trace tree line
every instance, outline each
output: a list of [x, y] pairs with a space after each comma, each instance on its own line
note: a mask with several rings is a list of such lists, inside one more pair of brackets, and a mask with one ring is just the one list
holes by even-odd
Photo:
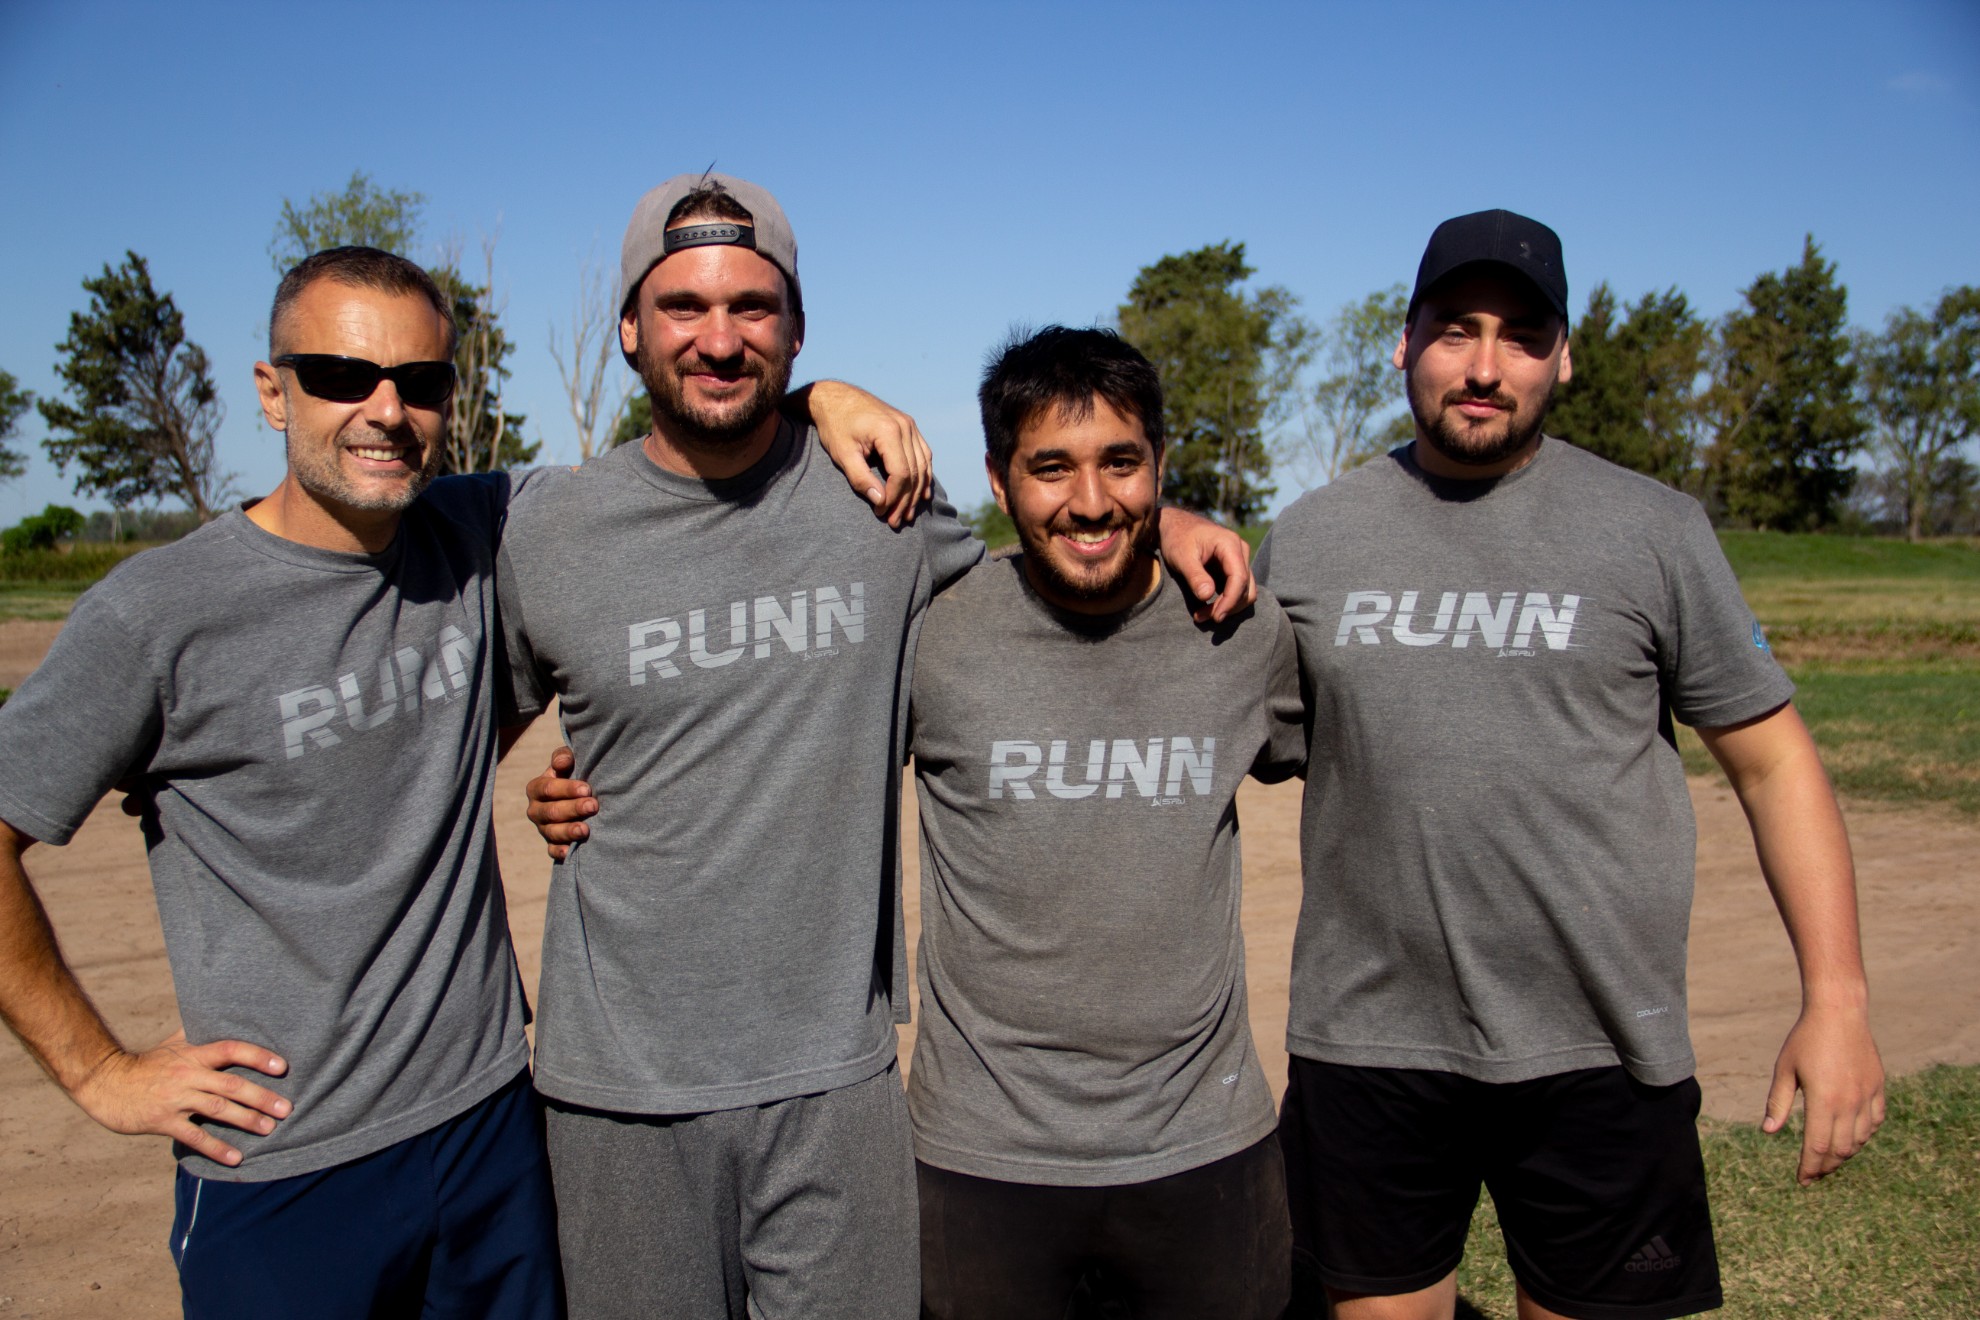
[[[1723, 525], [1814, 531], [1849, 524], [1922, 535], [1980, 532], [1980, 474], [1970, 444], [1980, 432], [1980, 290], [1962, 284], [1926, 308], [1897, 310], [1878, 331], [1849, 328], [1846, 289], [1811, 235], [1796, 266], [1758, 276], [1724, 318], [1706, 320], [1674, 286], [1624, 305], [1605, 282], [1596, 284], [1571, 332], [1573, 378], [1557, 392], [1548, 432], [1699, 497]], [[1316, 325], [1282, 285], [1255, 286], [1242, 242], [1225, 241], [1161, 259], [1139, 270], [1116, 314], [1116, 327], [1160, 368], [1166, 392], [1167, 500], [1242, 526], [1257, 521], [1277, 492], [1276, 472], [1307, 488], [1333, 479], [1413, 435], [1401, 377], [1389, 361], [1406, 313], [1406, 288], [1398, 284], [1347, 303]], [[154, 289], [146, 260], [134, 251], [82, 284], [90, 305], [72, 315], [57, 367], [66, 397], [38, 400], [0, 369], [0, 480], [22, 474], [28, 458], [12, 445], [20, 416], [34, 406], [48, 426], [43, 448], [80, 495], [100, 495], [119, 510], [174, 498], [204, 521], [235, 493], [212, 447], [225, 412], [205, 353], [190, 338], [171, 294]], [[540, 449], [503, 400], [515, 344], [502, 323], [491, 238], [481, 243], [479, 283], [464, 274], [462, 242], [443, 242], [427, 267], [452, 303], [460, 333], [443, 471], [481, 471], [531, 462]], [[645, 434], [651, 414], [621, 381], [605, 270], [586, 264], [565, 332], [548, 334], [581, 457]], [[341, 189], [281, 203], [268, 253], [278, 274], [314, 250], [353, 242], [412, 256], [426, 199], [420, 193], [381, 189], [360, 171]]]
[[[1574, 371], [1556, 395], [1547, 432], [1699, 497], [1722, 525], [1798, 532], [1855, 526], [1924, 535], [1980, 532], [1980, 477], [1970, 447], [1980, 428], [1980, 290], [1962, 284], [1923, 309], [1901, 308], [1877, 331], [1849, 328], [1846, 289], [1810, 235], [1797, 265], [1758, 276], [1724, 318], [1707, 321], [1674, 286], [1623, 305], [1606, 283], [1596, 284], [1570, 335]], [[1275, 493], [1275, 467], [1306, 488], [1332, 479], [1414, 435], [1401, 377], [1390, 361], [1408, 309], [1405, 286], [1396, 285], [1347, 303], [1321, 326], [1300, 316], [1297, 299], [1279, 285], [1253, 289], [1242, 243], [1224, 242], [1160, 260], [1140, 270], [1117, 314], [1118, 329], [1160, 367], [1167, 391], [1168, 499], [1239, 525], [1255, 521]]]

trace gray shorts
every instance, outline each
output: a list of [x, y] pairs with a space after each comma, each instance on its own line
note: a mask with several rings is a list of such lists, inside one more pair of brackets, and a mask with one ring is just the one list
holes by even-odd
[[602, 1112], [547, 1100], [547, 1133], [563, 1266], [571, 1320], [729, 1317], [733, 1320], [914, 1320], [919, 1309], [918, 1209], [909, 1123], [898, 1069], [892, 1066], [869, 1080], [827, 1092], [745, 1108], [671, 1117]]

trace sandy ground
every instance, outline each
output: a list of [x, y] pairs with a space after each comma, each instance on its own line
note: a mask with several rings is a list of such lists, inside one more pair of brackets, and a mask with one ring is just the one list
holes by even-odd
[[[176, 1279], [164, 1245], [171, 1218], [171, 1161], [164, 1141], [119, 1137], [97, 1127], [50, 1085], [17, 1044], [0, 1041], [0, 1317], [164, 1317], [178, 1314]], [[1854, 806], [1848, 813], [1857, 856], [1877, 1034], [1891, 1072], [1908, 1072], [1938, 1061], [1980, 1063], [1980, 825], [1946, 815]], [[1702, 780], [1692, 786], [1700, 822], [1699, 869], [1691, 948], [1691, 1016], [1708, 1114], [1757, 1120], [1775, 1052], [1798, 1007], [1792, 953], [1767, 896], [1739, 808], [1729, 791]], [[66, 849], [35, 847], [27, 859], [70, 960], [114, 1027], [130, 1042], [150, 1044], [176, 1027], [171, 983], [136, 825], [106, 803]], [[1275, 1090], [1285, 1083], [1283, 1041], [1290, 943], [1298, 902], [1298, 785], [1253, 785], [1241, 795], [1251, 1016], [1259, 1048]], [[503, 767], [498, 822], [512, 921], [526, 981], [534, 989], [548, 865], [521, 815], [522, 782], [546, 761], [554, 728], [541, 721]], [[53, 635], [55, 625], [0, 623], [0, 686], [15, 686]], [[1792, 1152], [1783, 1145], [1781, 1174], [1790, 1176]], [[913, 1048], [911, 1027], [903, 1032], [903, 1061]], [[911, 934], [918, 905], [909, 886]]]

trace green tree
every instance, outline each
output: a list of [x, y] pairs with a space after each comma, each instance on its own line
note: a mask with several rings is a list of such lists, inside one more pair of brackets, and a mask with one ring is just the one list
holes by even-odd
[[42, 445], [65, 476], [71, 463], [80, 469], [73, 488], [78, 494], [97, 493], [118, 506], [175, 496], [205, 522], [231, 487], [231, 478], [216, 467], [213, 441], [225, 413], [204, 351], [185, 337], [183, 318], [170, 293], [155, 292], [145, 259], [130, 251], [124, 263], [82, 283], [91, 298], [89, 310], [72, 314], [68, 336], [56, 348], [65, 358], [56, 368], [72, 400], [44, 399], [37, 406], [51, 432]]
[[1254, 521], [1273, 492], [1266, 435], [1299, 404], [1299, 374], [1311, 357], [1312, 327], [1297, 314], [1297, 298], [1277, 285], [1247, 292], [1239, 287], [1255, 272], [1244, 260], [1244, 244], [1227, 241], [1162, 259], [1140, 270], [1118, 315], [1119, 331], [1154, 363], [1163, 378], [1168, 445], [1165, 497], [1175, 504], [1217, 515], [1233, 526]]
[[1018, 543], [1018, 536], [1014, 523], [993, 498], [986, 498], [974, 508], [960, 512], [960, 520], [992, 551]]
[[652, 430], [651, 401], [649, 395], [643, 391], [631, 397], [619, 415], [618, 420], [607, 442], [607, 447], [614, 448], [623, 444], [641, 440]]
[[1677, 289], [1648, 294], [1628, 307], [1618, 323], [1616, 297], [1605, 282], [1592, 289], [1586, 310], [1571, 336], [1573, 375], [1557, 392], [1547, 430], [1604, 457], [1677, 488], [1689, 487], [1694, 481], [1700, 401], [1699, 380], [1705, 369], [1710, 332]]
[[1405, 401], [1404, 376], [1393, 367], [1392, 353], [1407, 316], [1407, 289], [1399, 283], [1341, 307], [1314, 344], [1326, 374], [1314, 386], [1303, 409], [1301, 432], [1282, 446], [1278, 455], [1304, 487], [1332, 480], [1383, 451], [1386, 418]]
[[511, 372], [506, 362], [515, 348], [500, 323], [500, 307], [493, 294], [492, 241], [483, 246], [488, 265], [488, 284], [470, 284], [451, 261], [430, 272], [452, 302], [457, 331], [455, 359], [458, 380], [451, 400], [442, 469], [444, 473], [490, 471], [524, 465], [534, 460], [541, 445], [527, 443], [523, 433], [526, 417], [503, 408], [503, 392]]
[[1847, 349], [1847, 292], [1810, 234], [1800, 263], [1781, 273], [1763, 273], [1744, 293], [1745, 305], [1723, 319], [1709, 401], [1717, 431], [1707, 459], [1712, 492], [1730, 519], [1750, 526], [1780, 530], [1806, 530], [1829, 525], [1854, 476], [1849, 461], [1867, 427], [1854, 390], [1856, 371]]
[[407, 256], [416, 238], [426, 197], [418, 192], [379, 189], [363, 171], [355, 171], [342, 192], [313, 194], [302, 207], [285, 198], [268, 253], [279, 275], [305, 257], [326, 248], [347, 245], [368, 246]]
[[85, 519], [80, 512], [72, 508], [51, 503], [39, 514], [31, 516], [0, 533], [0, 549], [10, 554], [53, 549], [59, 540], [73, 538], [85, 528]]
[[20, 388], [17, 379], [4, 370], [0, 370], [0, 480], [16, 478], [26, 472], [27, 456], [7, 443], [16, 435], [19, 418], [34, 404], [34, 397], [31, 392]]
[[1944, 294], [1928, 316], [1908, 307], [1891, 314], [1882, 333], [1859, 336], [1856, 353], [1863, 393], [1874, 421], [1872, 448], [1881, 460], [1879, 471], [1898, 508], [1909, 540], [1919, 541], [1929, 530], [1935, 509], [1972, 473], [1958, 451], [1980, 432], [1980, 289], [1962, 285]]

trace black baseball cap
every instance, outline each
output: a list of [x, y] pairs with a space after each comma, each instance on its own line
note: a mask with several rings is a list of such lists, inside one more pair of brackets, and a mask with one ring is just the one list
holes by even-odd
[[1568, 293], [1560, 240], [1550, 227], [1524, 216], [1500, 208], [1447, 219], [1434, 230], [1420, 263], [1407, 312], [1412, 320], [1421, 300], [1433, 286], [1460, 267], [1476, 263], [1492, 263], [1509, 267], [1527, 278], [1564, 320], [1570, 320], [1567, 303]]

